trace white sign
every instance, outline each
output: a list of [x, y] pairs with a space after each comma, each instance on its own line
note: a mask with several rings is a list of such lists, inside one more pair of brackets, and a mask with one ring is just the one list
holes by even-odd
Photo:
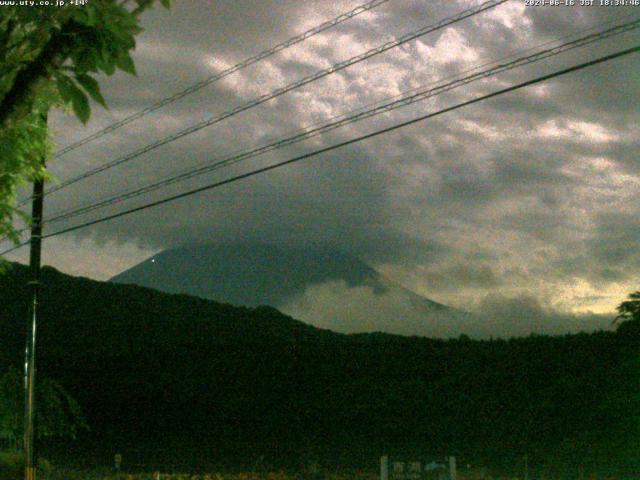
[[381, 472], [380, 476], [381, 480], [456, 480], [456, 460], [454, 456], [434, 458], [428, 460], [412, 459], [405, 459], [398, 457], [392, 457], [391, 459], [386, 455], [381, 458]]

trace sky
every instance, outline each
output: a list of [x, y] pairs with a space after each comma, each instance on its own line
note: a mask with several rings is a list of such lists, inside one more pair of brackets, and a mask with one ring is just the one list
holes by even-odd
[[[637, 53], [461, 109], [273, 171], [119, 219], [46, 240], [43, 261], [67, 273], [105, 280], [162, 250], [189, 243], [267, 243], [290, 247], [323, 246], [350, 253], [410, 290], [453, 307], [492, 314], [519, 311], [527, 318], [563, 319], [578, 325], [601, 314], [610, 315], [630, 292], [637, 290], [640, 267], [640, 177], [637, 154], [640, 141], [640, 59]], [[527, 6], [525, 0], [511, 0], [491, 10], [429, 34], [258, 106], [51, 195], [47, 198], [45, 217], [269, 142], [340, 115], [503, 58], [522, 55], [547, 42], [578, 36], [640, 16], [640, 7], [607, 6]], [[138, 76], [121, 73], [100, 80], [109, 110], [94, 104], [92, 120], [84, 127], [67, 112], [54, 112], [50, 122], [56, 143], [62, 147], [266, 49], [357, 6], [361, 2], [317, 0], [177, 0], [170, 12], [158, 7], [141, 17], [144, 28], [133, 55]], [[389, 0], [385, 4], [264, 60], [53, 161], [51, 171], [61, 181], [351, 57], [479, 3], [474, 0]], [[134, 206], [299, 155], [428, 113], [525, 80], [639, 44], [640, 35], [634, 31], [466, 86], [432, 98], [132, 200], [125, 205]], [[372, 292], [350, 291], [345, 283], [333, 283], [313, 287], [288, 309], [310, 323], [327, 305], [347, 298], [370, 305]], [[123, 209], [124, 204], [46, 227], [49, 232]], [[7, 258], [25, 262], [28, 252], [24, 248]], [[354, 303], [334, 315], [348, 317]]]

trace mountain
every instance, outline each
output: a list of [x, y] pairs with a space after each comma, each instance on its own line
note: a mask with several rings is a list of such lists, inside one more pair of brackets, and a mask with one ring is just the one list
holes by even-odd
[[473, 328], [472, 324], [475, 319], [470, 315], [446, 306], [414, 293], [386, 278], [369, 266], [353, 256], [332, 250], [286, 248], [260, 244], [182, 246], [159, 253], [111, 279], [114, 283], [139, 285], [171, 293], [183, 293], [217, 301], [246, 306], [270, 305], [314, 325], [347, 333], [370, 331], [381, 331], [398, 334], [435, 336], [439, 337], [454, 336]]
[[[168, 294], [142, 287], [70, 277], [48, 267], [43, 269], [37, 348], [38, 376], [56, 379], [83, 407], [91, 431], [74, 441], [44, 440], [39, 447], [45, 456], [59, 462], [84, 460], [92, 465], [111, 465], [114, 453], [122, 453], [126, 469], [161, 470], [233, 469], [250, 467], [260, 454], [272, 468], [299, 467], [302, 458], [319, 457], [326, 468], [353, 467], [375, 469], [381, 452], [420, 456], [429, 453], [455, 454], [461, 464], [488, 466], [494, 476], [514, 476], [522, 470], [522, 458], [527, 453], [531, 477], [573, 478], [580, 473], [630, 478], [640, 467], [637, 439], [640, 433], [640, 398], [637, 393], [640, 372], [637, 322], [623, 323], [617, 331], [555, 337], [539, 336], [507, 340], [476, 341], [463, 338], [449, 341], [389, 335], [384, 333], [344, 335], [307, 325], [270, 307], [236, 307], [186, 295]], [[10, 366], [19, 367], [23, 357], [28, 301], [28, 268], [14, 264], [0, 276], [0, 372]]]

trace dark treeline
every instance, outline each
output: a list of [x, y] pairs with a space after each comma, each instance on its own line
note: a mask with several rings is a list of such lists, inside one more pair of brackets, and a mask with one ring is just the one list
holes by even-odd
[[[374, 467], [380, 453], [426, 454], [443, 453], [456, 455], [462, 465], [485, 466], [500, 473], [522, 473], [525, 455], [532, 475], [625, 474], [640, 470], [640, 334], [637, 321], [623, 323], [616, 332], [584, 333], [559, 337], [537, 336], [506, 340], [477, 341], [464, 338], [449, 341], [378, 334], [343, 335], [305, 325], [268, 307], [240, 308], [182, 295], [170, 295], [134, 286], [118, 285], [67, 276], [45, 267], [38, 341], [38, 375], [58, 380], [83, 407], [91, 432], [76, 440], [40, 445], [45, 454], [71, 461], [108, 462], [118, 450], [131, 465], [188, 465], [192, 468], [249, 466], [262, 454], [266, 466], [294, 466], [303, 458], [316, 455], [325, 466]], [[13, 264], [0, 278], [0, 369], [21, 364], [24, 347], [27, 297], [27, 268]]]

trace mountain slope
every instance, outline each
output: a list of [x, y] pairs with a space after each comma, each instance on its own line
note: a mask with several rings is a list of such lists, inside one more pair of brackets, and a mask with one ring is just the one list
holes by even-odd
[[[256, 244], [248, 245], [212, 245], [186, 246], [163, 251], [111, 279], [115, 283], [140, 285], [171, 293], [184, 293], [218, 301], [247, 306], [270, 305], [292, 314], [308, 323], [348, 333], [362, 331], [385, 331], [390, 333], [435, 336], [456, 336], [451, 321], [458, 327], [468, 326], [474, 320], [471, 316], [416, 294], [382, 276], [375, 270], [352, 256], [332, 250], [304, 250]], [[330, 292], [330, 303], [346, 306], [330, 318], [324, 318], [332, 305], [315, 305], [314, 311], [307, 308], [308, 304], [316, 302], [322, 295], [315, 290], [322, 285], [335, 286]], [[372, 298], [357, 305], [349, 305], [357, 292]], [[353, 315], [359, 315], [363, 319], [354, 321]], [[376, 310], [371, 309], [373, 303], [377, 304]]]
[[384, 291], [377, 272], [352, 256], [329, 250], [299, 250], [259, 244], [239, 244], [235, 245], [209, 245], [185, 246], [164, 251], [110, 279], [116, 283], [130, 283], [157, 289], [171, 293], [185, 293], [210, 299], [248, 306], [269, 305], [280, 305], [303, 290], [307, 286], [331, 280], [344, 280], [351, 286], [367, 284], [379, 291]]

